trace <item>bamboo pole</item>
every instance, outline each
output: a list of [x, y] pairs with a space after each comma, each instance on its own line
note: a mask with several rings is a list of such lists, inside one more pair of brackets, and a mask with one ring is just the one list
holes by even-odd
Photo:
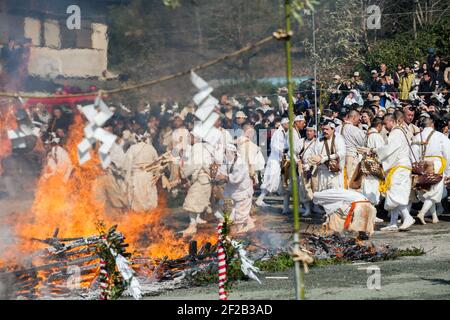
[[[293, 126], [294, 116], [293, 93], [291, 46], [291, 0], [285, 0], [285, 19], [286, 29], [285, 31], [288, 36], [285, 42], [286, 66], [287, 84], [288, 90], [289, 112], [289, 143], [291, 171], [292, 194], [293, 200], [294, 224], [294, 239], [295, 245], [299, 250], [299, 233], [300, 229], [299, 214], [298, 186], [297, 181], [296, 164], [294, 154], [294, 145]], [[295, 264], [295, 284], [296, 300], [303, 300], [305, 296], [304, 281], [304, 274], [298, 261]]]

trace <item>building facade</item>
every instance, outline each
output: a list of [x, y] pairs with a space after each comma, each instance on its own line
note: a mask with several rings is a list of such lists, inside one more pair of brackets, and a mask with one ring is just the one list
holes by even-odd
[[[19, 43], [23, 41], [31, 42], [28, 64], [28, 75], [44, 78], [54, 78], [58, 77], [71, 78], [103, 78], [108, 75], [108, 27], [106, 21], [108, 6], [121, 1], [91, 0], [0, 0], [0, 40], [3, 45], [7, 45], [8, 39], [13, 38]], [[67, 21], [72, 17], [73, 12], [67, 13], [68, 8], [73, 5], [79, 6], [80, 12], [80, 28], [71, 30], [67, 25]]]

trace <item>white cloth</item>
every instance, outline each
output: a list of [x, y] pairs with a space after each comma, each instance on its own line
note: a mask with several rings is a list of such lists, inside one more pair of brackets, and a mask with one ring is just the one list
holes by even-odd
[[366, 142], [366, 133], [362, 130], [351, 123], [346, 122], [340, 127], [339, 132], [343, 138], [345, 142], [346, 148], [346, 155], [357, 158], [357, 147], [363, 147]]
[[365, 196], [358, 192], [352, 190], [340, 189], [330, 189], [324, 191], [315, 193], [313, 198], [314, 204], [322, 206], [327, 214], [333, 213], [341, 208], [344, 213], [353, 202], [365, 201], [368, 200]]
[[129, 205], [132, 210], [137, 212], [142, 211], [147, 211], [156, 208], [158, 204], [158, 198], [156, 185], [152, 181], [154, 175], [140, 168], [143, 165], [148, 165], [154, 162], [158, 157], [157, 152], [151, 144], [140, 142], [130, 147], [126, 154], [124, 167], [125, 173], [125, 178]]
[[303, 166], [303, 170], [302, 175], [299, 179], [299, 194], [301, 202], [305, 202], [312, 201], [312, 196], [313, 192], [312, 191], [311, 178], [308, 179], [306, 174], [311, 168], [310, 164], [308, 163], [308, 159], [312, 157], [314, 153], [315, 144], [317, 143], [317, 139], [310, 140], [302, 139], [302, 149], [299, 158], [301, 161]]
[[[450, 150], [449, 146], [450, 144], [449, 139], [442, 133], [435, 131], [432, 136], [426, 147], [424, 160], [422, 157], [422, 151], [425, 146], [418, 145], [415, 143], [425, 143], [434, 129], [430, 128], [425, 128], [421, 134], [416, 135], [413, 139], [413, 144], [412, 148], [414, 153], [415, 159], [420, 160], [432, 161], [434, 165], [434, 173], [438, 173], [443, 164], [439, 158], [433, 158], [436, 157], [442, 157], [447, 160], [444, 172], [444, 176], [448, 174], [450, 158]], [[429, 191], [423, 192], [418, 192], [418, 197], [422, 202], [426, 200], [431, 200], [436, 203], [440, 202], [442, 200], [445, 186], [444, 179], [441, 182], [431, 187]]]
[[210, 169], [214, 160], [211, 146], [205, 143], [200, 142], [193, 145], [191, 149], [191, 154], [187, 163], [181, 169], [181, 175], [185, 178], [191, 177], [191, 185], [186, 196], [183, 206], [184, 210], [195, 213], [202, 213], [209, 207], [212, 189], [211, 184]]
[[244, 224], [248, 222], [250, 215], [254, 190], [253, 189], [253, 183], [250, 177], [246, 164], [238, 154], [236, 161], [227, 159], [225, 164], [220, 167], [219, 172], [228, 178], [228, 182], [225, 186], [223, 196], [229, 198], [231, 198], [233, 207], [230, 217], [235, 224]]
[[271, 141], [271, 153], [268, 160], [264, 175], [263, 182], [261, 186], [261, 189], [271, 193], [278, 191], [280, 187], [281, 179], [281, 162], [286, 142], [286, 134], [283, 128], [281, 127], [274, 132]]
[[[344, 171], [343, 169], [345, 165], [346, 149], [345, 143], [343, 139], [339, 134], [335, 138], [335, 150], [334, 154], [327, 155], [325, 145], [326, 142], [329, 146], [330, 154], [332, 150], [332, 145], [331, 140], [320, 139], [315, 145], [314, 151], [314, 155], [319, 155], [322, 157], [322, 161], [318, 168], [317, 177], [318, 175], [318, 182], [317, 191], [323, 191], [329, 189], [337, 189], [344, 188]], [[328, 168], [324, 163], [329, 160], [335, 160], [339, 158], [339, 161], [341, 170], [337, 173], [330, 172]]]
[[56, 175], [61, 175], [65, 184], [69, 179], [73, 169], [73, 166], [69, 155], [67, 151], [63, 148], [59, 146], [55, 146], [51, 148], [51, 149], [47, 157], [47, 162], [44, 171], [43, 178], [46, 179]]
[[[411, 169], [410, 153], [410, 149], [408, 145], [408, 141], [402, 128], [396, 127], [390, 132], [387, 144], [381, 147], [375, 149], [382, 164], [384, 170], [387, 171], [397, 166], [404, 166]], [[411, 171], [399, 167], [392, 176], [392, 185], [386, 193], [385, 209], [389, 211], [394, 209], [399, 206], [406, 206], [409, 202], [412, 184], [411, 175]]]
[[178, 128], [180, 129], [175, 129], [172, 133], [171, 142], [172, 152], [173, 156], [177, 158], [179, 160], [186, 160], [187, 156], [190, 154], [191, 144], [190, 138], [191, 139], [189, 131], [185, 128]]
[[252, 174], [263, 170], [265, 166], [265, 160], [260, 147], [253, 142], [248, 138], [243, 136], [238, 138], [237, 142], [238, 148], [238, 152], [248, 167], [249, 173]]
[[[380, 181], [378, 178], [371, 176], [364, 176], [362, 182], [361, 191], [369, 200], [373, 205], [377, 205], [380, 201], [381, 195], [379, 189]], [[368, 132], [367, 145], [368, 148], [379, 148], [385, 145], [385, 142], [381, 134], [375, 129], [371, 128]]]

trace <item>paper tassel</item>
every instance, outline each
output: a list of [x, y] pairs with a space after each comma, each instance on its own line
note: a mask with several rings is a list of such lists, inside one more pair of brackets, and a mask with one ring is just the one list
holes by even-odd
[[88, 123], [84, 130], [85, 138], [78, 146], [78, 154], [79, 164], [82, 165], [91, 159], [91, 155], [90, 154], [92, 147], [97, 141], [101, 143], [101, 146], [98, 151], [99, 156], [103, 169], [109, 168], [111, 161], [109, 153], [115, 143], [117, 136], [106, 131], [102, 127], [113, 115], [113, 113], [103, 101], [99, 97], [95, 100], [95, 104], [83, 107], [79, 106], [78, 108], [88, 121]]
[[121, 255], [116, 253], [113, 249], [110, 249], [112, 254], [115, 258], [116, 265], [119, 271], [127, 284], [131, 294], [135, 300], [140, 300], [142, 297], [142, 293], [141, 289], [140, 284], [134, 275], [135, 275], [134, 271], [130, 267], [130, 262], [125, 258]]
[[257, 276], [256, 277], [256, 273], [258, 273], [261, 271], [256, 267], [254, 266], [254, 262], [246, 256], [247, 254], [246, 250], [243, 247], [242, 243], [232, 240], [231, 243], [234, 248], [238, 251], [239, 257], [241, 261], [241, 269], [242, 271], [245, 275], [261, 284], [261, 282]]

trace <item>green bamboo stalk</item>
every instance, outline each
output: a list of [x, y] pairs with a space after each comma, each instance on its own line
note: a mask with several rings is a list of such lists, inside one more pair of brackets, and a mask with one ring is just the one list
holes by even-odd
[[[292, 66], [291, 51], [291, 39], [289, 36], [285, 42], [286, 66], [287, 84], [288, 90], [289, 112], [289, 147], [290, 153], [292, 193], [293, 201], [294, 225], [294, 241], [298, 249], [299, 244], [300, 232], [299, 209], [298, 189], [295, 157], [294, 156], [294, 137], [293, 126], [294, 116], [293, 93]], [[304, 274], [299, 262], [295, 262], [295, 280], [296, 284], [295, 289], [297, 300], [303, 300], [305, 297], [304, 278]], [[289, 35], [291, 32], [291, 0], [285, 0], [285, 24], [286, 22], [285, 32]]]

